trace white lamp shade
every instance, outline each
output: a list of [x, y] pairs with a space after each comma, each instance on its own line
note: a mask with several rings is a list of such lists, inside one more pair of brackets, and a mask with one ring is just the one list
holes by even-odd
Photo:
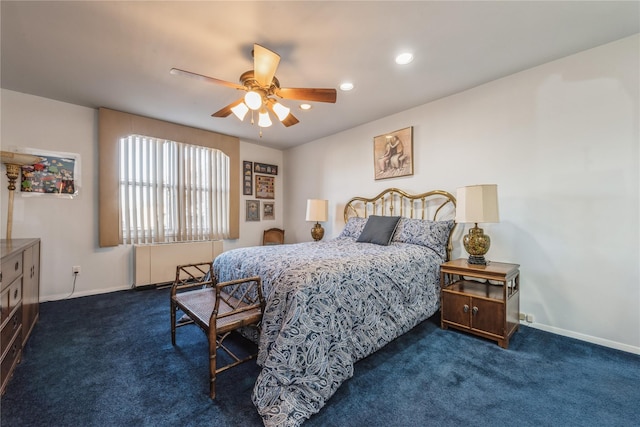
[[247, 106], [244, 102], [240, 102], [239, 104], [231, 108], [231, 110], [236, 117], [240, 120], [242, 121], [246, 115], [249, 110]]
[[314, 199], [307, 200], [306, 221], [310, 221], [321, 222], [327, 221], [328, 217], [328, 200]]
[[290, 109], [282, 104], [278, 103], [280, 102], [275, 102], [273, 105], [273, 110], [281, 122], [286, 119], [290, 112]]
[[499, 222], [499, 216], [497, 192], [497, 185], [493, 184], [487, 185], [475, 185], [458, 188], [456, 194], [457, 203], [455, 221], [458, 223], [495, 223]]
[[266, 110], [262, 110], [259, 114], [258, 126], [261, 127], [270, 127], [272, 124], [272, 122], [267, 111]]

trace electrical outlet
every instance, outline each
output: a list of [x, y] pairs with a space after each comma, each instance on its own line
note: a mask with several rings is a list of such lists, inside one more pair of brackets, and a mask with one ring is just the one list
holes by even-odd
[[529, 323], [533, 323], [534, 319], [533, 315], [531, 314], [527, 314], [526, 317], [526, 321]]
[[79, 275], [81, 272], [81, 268], [78, 264], [78, 266], [73, 266], [72, 269], [72, 273], [75, 275]]
[[519, 312], [519, 319], [520, 321], [524, 321], [526, 318], [526, 314], [521, 312], [520, 314]]

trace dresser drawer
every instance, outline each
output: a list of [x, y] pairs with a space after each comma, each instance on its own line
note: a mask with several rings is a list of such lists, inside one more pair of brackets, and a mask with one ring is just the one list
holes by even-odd
[[21, 325], [22, 314], [22, 310], [20, 307], [11, 317], [7, 323], [3, 327], [1, 331], [0, 340], [2, 346], [1, 353], [4, 354], [7, 347], [9, 343], [11, 343], [14, 337], [20, 329]]
[[14, 281], [7, 289], [2, 292], [0, 299], [1, 305], [1, 316], [0, 323], [4, 323], [4, 322], [16, 307], [19, 306], [22, 300], [22, 278], [21, 278]]
[[21, 252], [2, 260], [0, 272], [1, 280], [2, 284], [2, 288], [4, 288], [19, 276], [22, 272], [22, 254]]
[[20, 360], [21, 352], [21, 345], [22, 339], [21, 335], [22, 329], [20, 327], [15, 339], [10, 343], [8, 348], [2, 359], [0, 371], [1, 376], [0, 379], [2, 390], [3, 393], [7, 384], [8, 378], [11, 374], [12, 370], [16, 363]]
[[22, 297], [22, 278], [16, 280], [6, 289], [2, 292], [0, 297], [1, 313], [0, 323], [4, 323], [4, 322], [11, 314], [14, 309], [21, 303]]

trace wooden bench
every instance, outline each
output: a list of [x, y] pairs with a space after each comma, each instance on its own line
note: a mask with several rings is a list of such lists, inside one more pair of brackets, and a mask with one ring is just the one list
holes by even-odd
[[[195, 324], [207, 335], [209, 346], [209, 355], [210, 399], [216, 399], [216, 375], [221, 372], [257, 357], [257, 352], [241, 357], [234, 353], [224, 342], [231, 332], [243, 327], [254, 327], [259, 328], [265, 304], [262, 292], [261, 280], [258, 276], [218, 283], [213, 274], [211, 262], [195, 264], [181, 265], [176, 268], [176, 277], [171, 289], [170, 299], [171, 319], [171, 335], [172, 345], [176, 346], [176, 329], [185, 325]], [[217, 368], [217, 349], [223, 349], [234, 361]], [[182, 310], [189, 318], [177, 319], [177, 310]]]

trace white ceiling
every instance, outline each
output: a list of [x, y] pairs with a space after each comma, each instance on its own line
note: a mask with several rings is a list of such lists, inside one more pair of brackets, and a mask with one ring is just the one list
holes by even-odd
[[[1, 87], [93, 108], [101, 106], [215, 131], [281, 149], [302, 144], [446, 96], [549, 61], [640, 32], [640, 3], [636, 1], [531, 1], [409, 1], [336, 1], [252, 1], [146, 2], [124, 1], [42, 2], [2, 0], [1, 5]], [[314, 103], [311, 112], [298, 111], [296, 101], [282, 101], [293, 109], [300, 123], [287, 129], [276, 122], [259, 137], [257, 127], [233, 117], [213, 118], [211, 114], [241, 96], [240, 91], [168, 73], [172, 66], [236, 83], [241, 73], [252, 68], [251, 47], [256, 42], [280, 54], [281, 62], [276, 74], [282, 87], [337, 87], [343, 80], [353, 81], [356, 89], [348, 93], [338, 91], [337, 104]], [[392, 61], [401, 50], [413, 50], [416, 60], [402, 68]]]

